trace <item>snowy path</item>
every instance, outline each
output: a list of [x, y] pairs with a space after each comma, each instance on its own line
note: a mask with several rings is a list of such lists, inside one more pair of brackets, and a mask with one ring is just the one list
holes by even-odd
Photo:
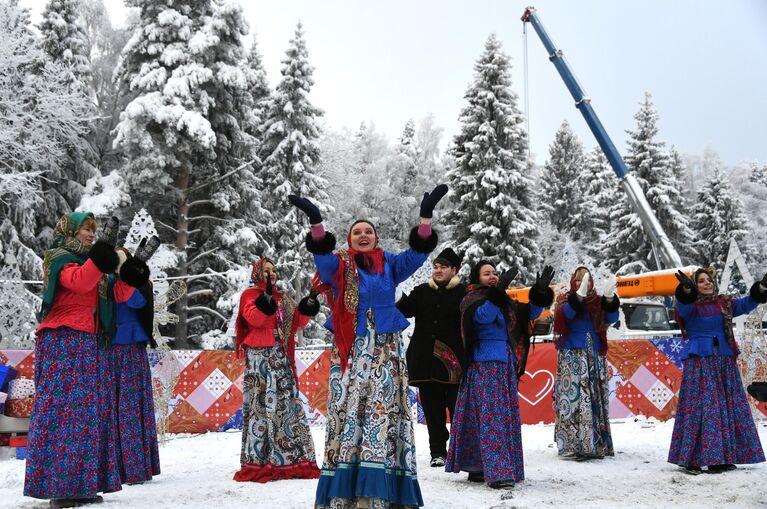
[[[604, 460], [582, 463], [558, 459], [552, 439], [552, 426], [523, 426], [527, 480], [509, 493], [467, 483], [465, 474], [450, 474], [428, 466], [428, 440], [425, 426], [419, 424], [416, 429], [419, 477], [426, 508], [506, 508], [573, 507], [608, 508], [712, 507], [767, 508], [767, 465], [744, 466], [733, 472], [722, 474], [687, 475], [665, 462], [673, 421], [649, 425], [633, 422], [613, 423], [613, 435], [618, 455]], [[140, 486], [127, 486], [119, 493], [106, 495], [102, 508], [167, 508], [308, 509], [312, 507], [316, 480], [278, 481], [266, 485], [237, 483], [231, 480], [238, 465], [240, 432], [177, 437], [161, 448], [163, 474], [150, 483]], [[7, 459], [0, 461], [0, 507], [35, 509], [48, 507], [47, 502], [22, 497], [24, 462]], [[323, 428], [314, 428], [315, 444], [323, 444]], [[758, 426], [762, 444], [767, 443], [767, 427], [763, 423]]]

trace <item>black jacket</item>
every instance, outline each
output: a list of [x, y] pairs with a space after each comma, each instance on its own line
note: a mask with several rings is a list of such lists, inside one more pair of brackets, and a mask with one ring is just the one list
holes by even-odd
[[451, 384], [458, 384], [461, 373], [460, 362], [463, 356], [463, 350], [461, 338], [461, 316], [459, 306], [466, 293], [466, 286], [460, 283], [458, 277], [454, 277], [445, 288], [438, 287], [432, 279], [418, 286], [408, 295], [403, 295], [397, 303], [397, 308], [408, 318], [415, 317], [415, 329], [410, 341], [406, 355], [410, 385], [416, 386], [425, 382], [437, 382]]

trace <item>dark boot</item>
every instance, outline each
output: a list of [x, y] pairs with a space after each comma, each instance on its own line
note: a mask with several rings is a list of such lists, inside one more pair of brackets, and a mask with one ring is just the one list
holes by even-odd
[[49, 506], [56, 509], [61, 508], [70, 508], [78, 506], [74, 499], [50, 499]]
[[97, 496], [85, 498], [80, 498], [74, 499], [77, 507], [81, 506], [95, 504], [99, 504], [103, 503], [103, 497], [98, 495]]
[[468, 481], [471, 482], [484, 483], [484, 476], [483, 472], [470, 472], [468, 475]]
[[508, 479], [510, 480], [500, 480], [492, 482], [488, 484], [489, 487], [495, 489], [510, 489], [515, 487], [515, 481]]
[[708, 466], [707, 473], [720, 473], [734, 470], [738, 467], [732, 464], [721, 464], [717, 465], [712, 465]]
[[702, 470], [699, 466], [691, 465], [686, 465], [682, 467], [685, 473], [687, 473], [691, 475], [698, 475], [704, 472]]

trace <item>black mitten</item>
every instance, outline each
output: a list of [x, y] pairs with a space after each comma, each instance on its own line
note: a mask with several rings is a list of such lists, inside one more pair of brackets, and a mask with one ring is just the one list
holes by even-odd
[[147, 242], [147, 238], [142, 238], [134, 253], [134, 257], [144, 262], [148, 261], [152, 257], [159, 247], [161, 243], [159, 237], [155, 235], [151, 237]]
[[290, 203], [306, 214], [311, 225], [322, 223], [323, 219], [319, 208], [308, 200], [297, 195], [291, 195], [288, 196]]
[[678, 301], [687, 304], [695, 302], [698, 293], [695, 285], [692, 279], [691, 279], [683, 272], [680, 270], [674, 275], [680, 282], [675, 291], [675, 295]]
[[106, 274], [113, 273], [118, 266], [119, 262], [119, 258], [117, 254], [114, 250], [114, 246], [100, 240], [93, 244], [89, 251], [89, 257], [91, 260], [101, 272]]
[[264, 292], [255, 300], [255, 306], [263, 313], [268, 316], [275, 314], [277, 310], [277, 304], [273, 298], [268, 298]]
[[317, 294], [312, 290], [309, 294], [302, 299], [301, 300], [298, 305], [298, 309], [300, 313], [306, 316], [315, 316], [319, 312], [320, 308], [319, 302], [317, 298]]
[[495, 286], [492, 286], [487, 288], [486, 295], [487, 299], [494, 304], [500, 308], [504, 308], [510, 303], [510, 299], [505, 291]]
[[110, 246], [113, 250], [117, 243], [117, 239], [119, 231], [119, 220], [116, 216], [112, 216], [104, 225], [99, 235], [98, 240], [105, 243]]
[[448, 186], [444, 184], [439, 184], [430, 192], [424, 193], [420, 206], [419, 216], [423, 218], [432, 218], [433, 212], [434, 209], [439, 202], [448, 192]]
[[617, 295], [616, 295], [610, 300], [603, 296], [601, 298], [601, 306], [604, 311], [608, 313], [618, 311], [620, 306], [620, 301]]
[[148, 282], [150, 274], [150, 270], [145, 262], [135, 257], [131, 257], [124, 262], [120, 268], [120, 279], [130, 286], [137, 288], [144, 286]]
[[569, 293], [567, 301], [571, 308], [578, 314], [582, 312], [584, 308], [583, 302], [576, 293]]
[[764, 286], [762, 282], [757, 282], [752, 285], [750, 292], [750, 296], [755, 300], [761, 304], [767, 303], [767, 292], [762, 289]]

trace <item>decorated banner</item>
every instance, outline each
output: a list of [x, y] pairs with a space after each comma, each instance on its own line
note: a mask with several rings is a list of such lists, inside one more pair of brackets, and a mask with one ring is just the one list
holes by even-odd
[[[242, 426], [242, 392], [244, 361], [236, 357], [235, 352], [223, 350], [159, 350], [150, 352], [149, 356], [155, 390], [158, 427], [166, 432], [199, 432], [238, 429]], [[681, 359], [682, 341], [679, 337], [644, 340], [610, 341], [607, 358], [610, 375], [610, 418], [617, 419], [640, 415], [665, 420], [674, 417], [682, 373]], [[534, 345], [526, 369], [519, 383], [519, 397], [522, 420], [525, 424], [550, 423], [554, 421], [552, 394], [556, 374], [557, 352], [552, 343]], [[326, 349], [296, 350], [296, 364], [300, 395], [311, 425], [323, 425], [327, 408], [330, 351]], [[30, 350], [1, 350], [0, 365], [9, 365], [18, 371], [17, 377], [33, 378], [34, 356]], [[414, 416], [423, 424], [423, 414], [416, 391], [411, 387]], [[755, 417], [763, 419], [767, 416], [767, 404], [754, 402], [759, 412]]]

